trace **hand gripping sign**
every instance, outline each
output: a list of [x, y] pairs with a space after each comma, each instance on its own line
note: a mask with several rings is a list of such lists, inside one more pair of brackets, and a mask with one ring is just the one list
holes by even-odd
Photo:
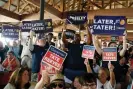
[[95, 47], [94, 46], [84, 45], [82, 53], [82, 57], [85, 58], [93, 59], [94, 57], [95, 51]]
[[102, 53], [103, 58], [102, 56], [103, 61], [117, 61], [117, 48], [115, 47], [110, 47], [106, 48], [103, 48], [103, 55]]
[[60, 70], [60, 68], [61, 68], [64, 61], [67, 55], [67, 53], [63, 51], [58, 49], [51, 45], [48, 50], [44, 56], [42, 61], [50, 66], [54, 67], [55, 69]]
[[[47, 70], [47, 68], [50, 66], [46, 64], [47, 63], [41, 62], [41, 73], [43, 69], [44, 70]], [[48, 71], [49, 75], [53, 75], [56, 74], [56, 69], [52, 67], [49, 71], [48, 69]]]

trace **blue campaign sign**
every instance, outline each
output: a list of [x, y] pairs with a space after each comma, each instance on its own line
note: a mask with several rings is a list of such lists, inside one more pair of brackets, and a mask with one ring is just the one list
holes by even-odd
[[93, 34], [109, 35], [114, 35], [118, 36], [123, 35], [124, 32], [126, 28], [126, 17], [124, 16], [96, 16], [94, 17], [93, 30]]
[[103, 59], [102, 57], [103, 61], [117, 61], [117, 48], [116, 47], [112, 48], [113, 47], [109, 47], [107, 48], [103, 48], [103, 55], [102, 53]]
[[24, 21], [22, 22], [21, 31], [24, 32], [30, 32], [31, 28], [32, 30], [32, 25], [31, 21]]
[[2, 27], [2, 35], [7, 38], [12, 38], [17, 39], [19, 36], [19, 27], [18, 26], [14, 26], [4, 25]]
[[45, 33], [49, 32], [53, 32], [53, 30], [52, 19], [46, 19], [44, 20], [45, 22]]
[[88, 45], [84, 45], [83, 49], [90, 50], [95, 50], [95, 47], [93, 46]]
[[32, 30], [36, 32], [34, 33], [44, 33], [45, 29], [45, 24], [44, 20], [36, 20], [31, 22], [32, 24]]
[[84, 45], [82, 53], [82, 56], [83, 58], [92, 59], [94, 58], [95, 51], [95, 47], [93, 46], [88, 45]]
[[66, 20], [68, 24], [77, 24], [75, 25], [84, 24], [87, 20], [87, 13], [85, 12], [77, 12], [73, 13], [69, 13], [67, 16], [67, 20]]
[[54, 53], [58, 55], [64, 59], [66, 58], [67, 54], [67, 53], [59, 49], [58, 49], [51, 45], [49, 49], [49, 52], [50, 50], [53, 54]]

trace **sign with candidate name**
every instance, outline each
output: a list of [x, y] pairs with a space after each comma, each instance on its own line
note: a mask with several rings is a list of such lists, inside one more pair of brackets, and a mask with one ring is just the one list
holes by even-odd
[[66, 20], [68, 24], [77, 24], [75, 25], [84, 24], [86, 21], [87, 23], [87, 13], [85, 12], [76, 12], [74, 13], [69, 13], [67, 16], [67, 20]]
[[126, 28], [126, 17], [124, 16], [96, 16], [94, 17], [93, 30], [93, 34], [109, 35], [119, 36], [124, 34], [124, 32]]
[[95, 47], [93, 46], [88, 45], [84, 45], [82, 53], [82, 57], [85, 58], [93, 59], [94, 57], [95, 51]]
[[21, 31], [24, 32], [30, 32], [31, 28], [32, 30], [32, 25], [31, 21], [24, 21], [22, 22]]
[[[50, 66], [50, 68], [51, 67], [49, 71], [48, 69], [48, 74], [51, 75], [57, 74], [56, 73], [56, 69]], [[41, 62], [41, 73], [42, 71], [42, 70], [46, 70], [49, 66], [50, 65], [48, 65], [45, 63]]]
[[67, 55], [67, 53], [63, 51], [58, 49], [51, 45], [48, 50], [44, 56], [42, 61], [50, 66], [54, 67], [55, 69], [60, 70], [60, 68], [61, 68], [64, 61]]
[[17, 26], [13, 26], [3, 25], [2, 28], [2, 35], [7, 38], [9, 38], [18, 39], [19, 35], [19, 27]]
[[103, 61], [117, 61], [117, 48], [113, 47], [115, 48], [109, 47], [107, 48], [103, 48], [103, 52], [102, 56], [104, 57], [102, 57]]

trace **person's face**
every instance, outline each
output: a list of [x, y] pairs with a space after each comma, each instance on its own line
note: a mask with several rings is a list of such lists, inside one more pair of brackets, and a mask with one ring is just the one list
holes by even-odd
[[47, 42], [43, 39], [39, 39], [38, 41], [38, 45], [43, 47], [46, 43]]
[[103, 44], [103, 47], [107, 47], [107, 43], [105, 41]]
[[23, 84], [25, 84], [29, 82], [29, 72], [26, 70], [25, 70], [22, 75], [22, 80]]
[[109, 47], [117, 47], [117, 44], [115, 43], [111, 43]]
[[52, 35], [48, 35], [48, 41], [51, 41], [53, 37]]
[[17, 42], [15, 41], [13, 41], [13, 46], [17, 46]]
[[15, 56], [11, 53], [8, 53], [7, 56], [10, 60], [11, 59]]
[[90, 83], [87, 83], [81, 86], [83, 87], [80, 89], [96, 89], [96, 83], [94, 82]]
[[74, 83], [74, 87], [80, 89], [81, 85], [79, 82], [79, 79], [77, 78], [75, 78]]
[[126, 61], [124, 57], [120, 60], [120, 64], [123, 65], [127, 62]]
[[56, 82], [58, 81], [54, 82], [51, 84], [52, 89], [63, 89], [64, 85], [65, 84], [61, 81]]
[[107, 74], [104, 70], [100, 69], [98, 75], [100, 81], [104, 81], [105, 82], [106, 81], [108, 76], [107, 75]]
[[84, 42], [87, 42], [87, 36], [84, 36]]

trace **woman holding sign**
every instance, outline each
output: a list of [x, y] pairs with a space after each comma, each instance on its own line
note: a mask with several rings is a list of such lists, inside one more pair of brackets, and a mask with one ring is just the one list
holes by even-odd
[[[114, 66], [109, 62], [108, 65], [108, 69], [101, 67], [98, 72], [97, 86], [97, 89], [115, 89], [116, 84], [115, 80], [115, 76], [113, 70], [114, 70]], [[89, 63], [88, 64], [88, 59], [85, 59], [85, 62], [84, 62], [87, 68], [88, 73], [92, 73], [92, 70]], [[110, 77], [110, 78], [109, 82], [108, 79], [107, 81], [108, 77]], [[109, 68], [109, 72], [108, 70]]]
[[46, 71], [42, 71], [42, 77], [40, 81], [36, 84], [35, 89], [42, 89], [44, 86], [44, 89], [65, 89], [65, 85], [64, 76], [62, 74], [58, 73], [53, 76], [50, 78], [47, 71], [45, 70]]

